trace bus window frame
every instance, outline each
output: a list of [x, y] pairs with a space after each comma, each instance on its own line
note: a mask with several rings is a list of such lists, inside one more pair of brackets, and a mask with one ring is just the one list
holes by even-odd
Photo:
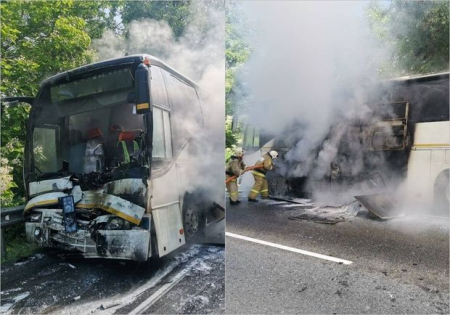
[[49, 170], [43, 171], [40, 169], [44, 174], [46, 173], [50, 173], [58, 171], [60, 165], [62, 168], [62, 151], [61, 153], [62, 148], [61, 137], [62, 139], [61, 130], [62, 129], [60, 125], [48, 124], [44, 124], [42, 125], [37, 125], [33, 126], [31, 137], [32, 155], [33, 166], [37, 169], [36, 162], [36, 157], [34, 152], [35, 146], [35, 141], [34, 137], [36, 128], [43, 129], [53, 130], [55, 133], [55, 147], [56, 169], [54, 170]]
[[[155, 161], [171, 161], [174, 159], [173, 154], [173, 148], [172, 133], [171, 126], [172, 128], [171, 117], [171, 111], [169, 107], [157, 105], [153, 105], [153, 108], [156, 109], [161, 110], [162, 132], [162, 141], [164, 148], [164, 157], [156, 157], [152, 155], [152, 160]], [[169, 127], [170, 128], [166, 129], [164, 118], [164, 112], [168, 113], [169, 121]], [[166, 140], [167, 131], [168, 131], [170, 138], [170, 156], [168, 156], [167, 139]], [[153, 110], [153, 123], [155, 119], [155, 113]], [[154, 140], [155, 134], [155, 129], [153, 132], [153, 137], [152, 141]], [[154, 127], [154, 122], [153, 125]]]
[[[370, 126], [369, 133], [369, 142], [368, 140], [369, 147], [369, 151], [401, 151], [407, 149], [408, 124], [409, 108], [410, 104], [409, 101], [402, 101], [398, 102], [393, 102], [386, 104], [380, 104], [376, 107], [397, 105], [404, 104], [405, 106], [405, 111], [403, 117], [392, 118], [384, 119], [376, 121]], [[374, 135], [378, 133], [380, 128], [391, 127], [398, 126], [399, 122], [403, 127], [403, 134], [402, 145], [398, 147], [394, 147], [384, 144], [380, 147], [376, 147], [373, 145]], [[388, 136], [392, 138], [392, 135]]]

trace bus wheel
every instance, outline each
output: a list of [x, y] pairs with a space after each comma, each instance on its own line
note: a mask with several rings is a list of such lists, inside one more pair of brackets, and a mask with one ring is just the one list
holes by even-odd
[[183, 211], [183, 220], [184, 230], [187, 237], [190, 238], [194, 236], [198, 232], [199, 228], [199, 217], [197, 213], [190, 207], [186, 207], [185, 211]]
[[185, 199], [184, 197], [182, 216], [183, 222], [183, 226], [185, 233], [186, 239], [191, 239], [195, 236], [198, 236], [203, 228], [203, 219], [204, 221], [203, 209], [204, 205], [200, 196], [201, 195], [195, 194], [186, 194]]
[[441, 172], [438, 176], [435, 182], [434, 187], [434, 203], [437, 211], [447, 216], [450, 215], [449, 211], [450, 203], [450, 172], [448, 169]]

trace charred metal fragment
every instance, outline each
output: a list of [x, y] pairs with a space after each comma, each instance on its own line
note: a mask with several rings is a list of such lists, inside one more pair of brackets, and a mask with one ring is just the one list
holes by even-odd
[[376, 194], [360, 196], [354, 196], [369, 212], [377, 217], [385, 220], [395, 218], [401, 216], [401, 211], [398, 202], [394, 194], [382, 193], [384, 194]]

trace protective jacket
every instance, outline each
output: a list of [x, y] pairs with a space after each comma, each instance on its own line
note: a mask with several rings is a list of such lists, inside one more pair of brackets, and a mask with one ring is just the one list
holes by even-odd
[[255, 164], [255, 166], [259, 166], [262, 165], [263, 167], [264, 168], [259, 168], [254, 170], [252, 173], [257, 172], [261, 174], [266, 174], [266, 172], [272, 170], [273, 168], [273, 162], [272, 157], [268, 154], [270, 153], [265, 153], [265, 154], [261, 156], [261, 157]]
[[239, 158], [235, 156], [231, 156], [226, 166], [226, 175], [231, 176], [238, 176], [242, 175], [244, 168], [245, 170], [245, 165], [243, 161]]
[[265, 177], [266, 172], [272, 170], [274, 166], [272, 158], [269, 153], [265, 153], [255, 164], [255, 166], [264, 166], [261, 168], [259, 168], [252, 171], [254, 178], [255, 182], [250, 192], [248, 197], [255, 200], [259, 193], [262, 198], [269, 198], [269, 192], [267, 179]]
[[83, 173], [97, 172], [101, 172], [103, 168], [104, 160], [104, 153], [103, 142], [101, 138], [95, 138], [88, 141], [86, 145], [83, 167]]
[[[239, 176], [243, 174], [243, 170], [245, 169], [245, 165], [242, 160], [242, 159], [235, 156], [232, 156], [229, 160], [226, 166], [226, 171], [225, 169], [227, 179], [233, 176]], [[226, 185], [229, 195], [229, 197], [232, 202], [236, 202], [238, 200], [239, 194], [238, 190], [237, 179], [234, 179], [229, 182]]]

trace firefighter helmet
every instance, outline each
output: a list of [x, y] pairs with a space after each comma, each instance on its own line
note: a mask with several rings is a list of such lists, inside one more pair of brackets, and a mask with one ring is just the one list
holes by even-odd
[[272, 149], [269, 153], [269, 154], [272, 158], [273, 159], [277, 158], [278, 156], [278, 152], [273, 150]]
[[244, 153], [244, 149], [240, 147], [236, 147], [234, 150], [234, 155], [237, 157], [243, 157]]

